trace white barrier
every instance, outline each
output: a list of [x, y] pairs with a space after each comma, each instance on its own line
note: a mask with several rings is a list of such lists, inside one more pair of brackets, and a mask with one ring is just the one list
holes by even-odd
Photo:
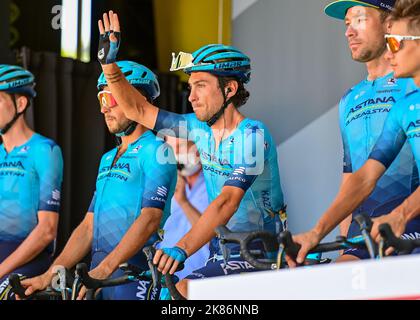
[[381, 260], [370, 260], [337, 264], [333, 264], [276, 271], [267, 271], [189, 281], [189, 299], [198, 300], [237, 300], [267, 300], [290, 299], [405, 299], [420, 299], [420, 255], [391, 257]]

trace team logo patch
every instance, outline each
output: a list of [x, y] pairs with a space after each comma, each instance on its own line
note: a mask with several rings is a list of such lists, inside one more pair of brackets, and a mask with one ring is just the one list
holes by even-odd
[[27, 153], [29, 151], [30, 147], [29, 146], [25, 146], [23, 147], [22, 147], [18, 153], [20, 154], [25, 153]]
[[417, 105], [412, 104], [414, 105], [410, 105], [409, 108], [410, 111], [419, 110], [420, 108], [420, 104], [415, 104]]
[[160, 186], [162, 187], [158, 187], [157, 192], [158, 195], [162, 197], [166, 197], [167, 195], [168, 190], [167, 189], [165, 186]]
[[141, 145], [140, 145], [136, 147], [129, 153], [132, 154], [137, 154], [142, 147]]
[[101, 60], [104, 58], [105, 54], [104, 48], [102, 48], [98, 53], [98, 58]]
[[395, 78], [390, 78], [387, 80], [387, 84], [391, 86], [394, 85], [396, 85], [396, 81], [397, 82]]
[[233, 173], [233, 175], [243, 175], [245, 172], [245, 167], [240, 167], [236, 169], [235, 169]]
[[56, 201], [59, 201], [61, 197], [61, 192], [58, 190], [56, 189], [52, 191], [52, 199]]
[[356, 100], [363, 96], [366, 92], [365, 91], [361, 91], [360, 93], [355, 96], [354, 100]]

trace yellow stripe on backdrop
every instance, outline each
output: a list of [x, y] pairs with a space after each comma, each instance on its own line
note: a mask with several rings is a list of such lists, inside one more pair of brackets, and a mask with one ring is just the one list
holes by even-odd
[[[231, 24], [232, 4], [232, 0], [154, 0], [154, 6], [155, 24], [158, 59], [158, 67], [160, 72], [168, 72], [169, 70], [173, 52], [177, 53], [182, 51], [191, 53], [206, 44], [215, 43], [231, 44]], [[181, 71], [177, 71], [183, 81], [187, 81], [187, 76]]]

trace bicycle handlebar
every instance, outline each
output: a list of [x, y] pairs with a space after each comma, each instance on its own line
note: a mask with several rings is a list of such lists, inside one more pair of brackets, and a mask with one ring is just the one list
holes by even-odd
[[11, 287], [11, 290], [22, 299], [32, 299], [47, 300], [51, 298], [55, 298], [63, 296], [61, 294], [61, 293], [49, 287], [47, 289], [40, 291], [35, 292], [32, 294], [28, 296], [25, 293], [26, 289], [22, 286], [20, 278], [21, 277], [17, 274], [11, 274], [9, 277], [9, 283]]
[[411, 240], [407, 240], [396, 237], [388, 223], [383, 223], [378, 228], [380, 234], [384, 241], [385, 248], [393, 247], [397, 251], [399, 255], [409, 254], [416, 248], [420, 247], [420, 239]]
[[[286, 254], [294, 258], [297, 256], [301, 246], [293, 241], [292, 234], [288, 231], [281, 232], [276, 239], [274, 235], [268, 232], [262, 231], [236, 233], [230, 231], [226, 226], [222, 225], [216, 228], [216, 232], [222, 243], [236, 243], [240, 244], [241, 256], [257, 269], [268, 270], [275, 269], [282, 266], [283, 255]], [[372, 220], [368, 216], [361, 214], [354, 218], [361, 231], [362, 235], [351, 238], [347, 238], [342, 236], [338, 236], [336, 241], [318, 244], [307, 253], [322, 253], [352, 248], [367, 249], [372, 259], [378, 256], [383, 258], [386, 248], [393, 247], [397, 251], [399, 255], [405, 254], [409, 254], [416, 248], [420, 247], [420, 239], [408, 240], [397, 238], [388, 224], [383, 224], [379, 226], [379, 231], [382, 239], [380, 247], [375, 243], [370, 235], [373, 224]], [[275, 248], [279, 249], [277, 264], [272, 262], [266, 262], [256, 259], [250, 252], [247, 245], [254, 239], [261, 239], [267, 251], [271, 251]]]
[[115, 278], [101, 279], [96, 279], [91, 277], [88, 273], [88, 266], [84, 263], [79, 263], [76, 267], [76, 273], [80, 276], [81, 282], [87, 289], [92, 290], [96, 290], [102, 288], [121, 285], [124, 284], [129, 283], [133, 281], [132, 275], [126, 274], [120, 277]]
[[366, 245], [366, 250], [368, 251], [370, 258], [374, 259], [378, 254], [378, 247], [371, 237], [370, 233], [373, 225], [372, 221], [368, 215], [363, 213], [358, 215], [354, 217], [355, 222], [358, 224], [362, 235], [365, 241]]
[[[357, 236], [353, 238], [347, 238], [343, 236], [337, 236], [336, 241], [318, 244], [307, 253], [322, 253], [347, 249], [352, 248], [360, 248], [367, 249], [372, 259], [376, 256], [377, 247], [370, 236], [370, 232], [373, 224], [371, 219], [366, 214], [359, 214], [354, 219], [359, 226], [362, 234], [361, 236]], [[289, 231], [285, 231], [279, 234], [278, 239], [279, 243], [284, 247], [285, 253], [292, 257], [296, 257], [301, 247], [301, 246], [293, 241], [291, 233]]]
[[[342, 250], [350, 248], [366, 248], [363, 237], [356, 237], [348, 239], [342, 236], [337, 236], [336, 241], [323, 243], [319, 244], [307, 252], [310, 253], [322, 253], [334, 251]], [[292, 234], [288, 231], [284, 231], [278, 235], [279, 243], [283, 245], [287, 254], [293, 257], [296, 257], [301, 247], [301, 245], [294, 242], [292, 238]]]
[[[132, 282], [138, 280], [152, 280], [155, 288], [160, 282], [162, 285], [161, 274], [153, 263], [153, 259], [156, 249], [152, 246], [143, 248], [143, 251], [146, 256], [148, 264], [150, 270], [146, 271], [142, 270], [136, 266], [125, 263], [118, 266], [124, 271], [124, 275], [116, 278], [100, 279], [96, 279], [89, 276], [88, 272], [88, 268], [85, 263], [81, 263], [76, 266], [76, 274], [80, 279], [81, 283], [89, 290], [94, 291], [101, 288], [116, 286]], [[172, 278], [177, 276], [167, 274], [164, 278], [165, 281], [163, 282], [168, 289], [172, 297], [176, 300], [185, 300], [185, 298], [180, 294], [175, 285], [177, 281]], [[182, 264], [178, 267], [177, 271], [183, 269], [184, 265]]]
[[250, 252], [247, 245], [256, 239], [261, 239], [263, 243], [264, 248], [267, 252], [271, 252], [278, 251], [279, 246], [275, 235], [265, 231], [260, 231], [246, 232], [238, 233], [232, 232], [224, 225], [219, 225], [215, 230], [215, 231], [222, 243], [238, 243], [240, 246], [240, 253], [243, 259], [249, 262], [253, 266], [258, 269], [266, 270], [270, 270], [274, 268], [275, 264], [267, 262], [260, 261], [253, 256]]
[[[255, 268], [263, 270], [271, 270], [277, 268], [277, 264], [273, 262], [269, 262], [258, 260], [253, 256], [248, 248], [248, 244], [252, 241], [256, 239], [262, 240], [265, 250], [271, 252], [282, 250], [280, 255], [285, 254], [296, 258], [301, 246], [293, 241], [292, 234], [288, 231], [281, 232], [277, 238], [275, 235], [265, 231], [244, 232], [240, 233], [231, 232], [224, 224], [215, 229], [216, 233], [222, 242], [223, 243], [236, 243], [240, 244], [241, 257], [255, 267]], [[366, 248], [365, 239], [361, 237], [357, 237], [350, 239], [343, 237], [337, 237], [337, 241], [320, 244], [313, 248], [307, 253], [321, 253], [346, 249], [351, 248]]]
[[[157, 266], [153, 264], [153, 258], [156, 252], [155, 246], [143, 247], [143, 251], [146, 256], [148, 264], [151, 274], [154, 285], [161, 282], [161, 278], [162, 274], [157, 270]], [[176, 284], [179, 280], [174, 281], [174, 278], [178, 278], [174, 275], [170, 275], [169, 273], [164, 276], [164, 283], [173, 299], [176, 300], [187, 300], [177, 289]], [[177, 271], [184, 269], [184, 264], [180, 264], [177, 269]]]

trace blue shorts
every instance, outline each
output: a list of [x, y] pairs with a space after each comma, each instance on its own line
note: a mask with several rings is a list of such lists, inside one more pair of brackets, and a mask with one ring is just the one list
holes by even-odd
[[[229, 243], [221, 246], [217, 238], [213, 238], [210, 243], [210, 258], [204, 267], [194, 271], [185, 278], [188, 279], [201, 279], [236, 274], [252, 272], [265, 271], [254, 267], [240, 256], [240, 246], [235, 243]], [[259, 253], [259, 258], [264, 258], [264, 254], [265, 250], [261, 241], [259, 240], [255, 240], [248, 245], [249, 249]], [[224, 250], [228, 253], [229, 257], [225, 264], [222, 253]]]
[[[24, 265], [12, 271], [11, 273], [15, 273], [28, 278], [37, 276], [47, 271], [50, 266], [52, 262], [52, 258], [50, 252], [44, 251], [31, 261]], [[9, 256], [19, 247], [21, 243], [0, 243], [0, 263], [2, 262]], [[14, 300], [14, 294], [9, 290], [8, 279], [9, 275], [0, 278], [0, 297], [6, 300]], [[8, 292], [7, 296], [2, 297], [2, 296], [7, 290]]]
[[187, 275], [186, 279], [201, 279], [222, 276], [244, 273], [263, 271], [254, 267], [249, 263], [238, 256], [234, 256], [225, 263], [222, 258], [217, 259], [213, 258], [208, 261], [205, 267], [196, 270], [188, 276]]
[[411, 254], [420, 254], [420, 248], [417, 248], [414, 250], [413, 251]]
[[[420, 238], [420, 219], [411, 220], [407, 225], [406, 229], [401, 237], [407, 239], [413, 239]], [[344, 251], [343, 255], [351, 255], [356, 257], [360, 259], [370, 259], [368, 251], [364, 249], [348, 249]], [[353, 221], [349, 228], [348, 237], [351, 238], [361, 234], [356, 223]], [[420, 250], [415, 249], [412, 254], [420, 253]]]
[[[98, 293], [97, 299], [104, 300], [158, 300], [160, 293], [160, 287], [154, 288], [152, 281], [148, 281], [140, 280], [142, 281], [137, 281], [123, 285], [113, 287], [109, 287], [101, 289], [99, 295]], [[106, 253], [99, 252], [95, 252], [92, 257], [91, 269], [93, 269], [106, 257]], [[128, 262], [139, 267], [143, 270], [148, 270], [147, 263], [145, 259], [135, 259]], [[122, 276], [125, 273], [119, 269], [112, 274], [111, 278], [114, 278]]]
[[[211, 247], [210, 259], [209, 259], [204, 267], [194, 271], [185, 278], [188, 279], [199, 279], [215, 277], [229, 275], [252, 272], [263, 271], [254, 267], [240, 256], [240, 249], [239, 245], [231, 243], [223, 245], [223, 247], [213, 239]], [[252, 242], [248, 247], [253, 250], [260, 251], [260, 257], [263, 257], [264, 248], [259, 240]], [[222, 253], [224, 247], [229, 257], [225, 263]]]

